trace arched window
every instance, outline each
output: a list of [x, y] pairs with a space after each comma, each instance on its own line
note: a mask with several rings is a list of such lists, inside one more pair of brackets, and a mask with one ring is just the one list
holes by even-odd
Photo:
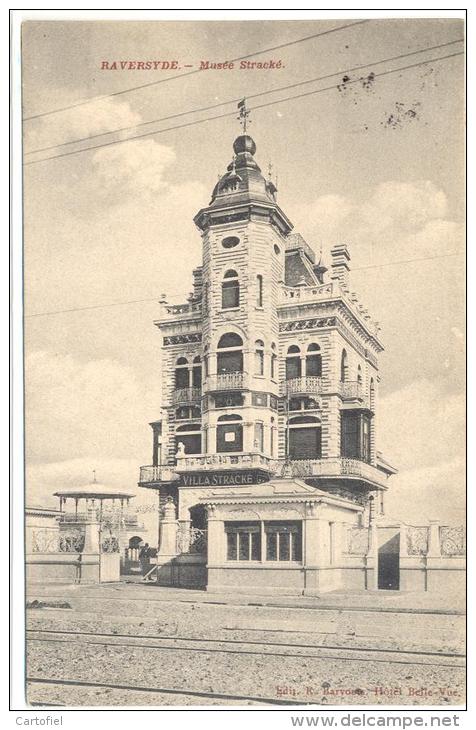
[[300, 350], [297, 345], [291, 345], [288, 349], [286, 357], [286, 381], [301, 376], [301, 363]]
[[222, 284], [222, 308], [235, 308], [239, 307], [239, 281], [237, 272], [231, 269], [225, 272]]
[[243, 429], [242, 420], [240, 416], [236, 414], [219, 416], [217, 424], [217, 453], [240, 452], [243, 450]]
[[321, 423], [319, 419], [314, 416], [305, 415], [292, 417], [289, 422], [289, 457], [291, 460], [316, 459], [320, 459], [322, 454], [321, 445]]
[[243, 372], [243, 340], [237, 333], [227, 333], [222, 336], [218, 342], [217, 365], [217, 370], [218, 374], [234, 372]]
[[362, 369], [360, 364], [358, 365], [357, 374], [357, 380], [358, 384], [362, 384], [363, 380], [362, 379]]
[[200, 424], [190, 423], [177, 427], [175, 434], [175, 442], [176, 452], [179, 451], [179, 446], [182, 442], [184, 446], [185, 454], [197, 454], [201, 453], [201, 428]]
[[272, 342], [271, 349], [271, 362], [270, 375], [271, 379], [275, 379], [277, 375], [277, 362], [276, 345]]
[[306, 363], [306, 375], [311, 376], [322, 376], [322, 358], [320, 352], [320, 346], [312, 342], [307, 348]]
[[194, 357], [193, 361], [192, 374], [192, 383], [193, 387], [201, 388], [202, 372], [201, 363], [201, 359], [199, 355]]
[[179, 357], [176, 363], [175, 374], [175, 388], [178, 389], [188, 388], [190, 384], [189, 369], [188, 360], [184, 357]]
[[348, 369], [347, 354], [345, 348], [342, 352], [341, 359], [340, 377], [340, 381], [343, 383], [347, 381], [348, 377]]
[[264, 375], [264, 342], [261, 340], [257, 340], [255, 343], [255, 375]]
[[256, 302], [256, 306], [261, 307], [263, 307], [263, 276], [261, 275], [257, 275], [257, 281]]

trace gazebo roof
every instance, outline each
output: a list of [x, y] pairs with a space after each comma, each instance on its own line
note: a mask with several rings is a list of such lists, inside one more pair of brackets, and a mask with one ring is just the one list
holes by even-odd
[[63, 498], [90, 499], [96, 499], [100, 500], [107, 499], [127, 499], [135, 497], [134, 493], [106, 485], [95, 482], [90, 483], [79, 487], [62, 489], [55, 492], [54, 495]]

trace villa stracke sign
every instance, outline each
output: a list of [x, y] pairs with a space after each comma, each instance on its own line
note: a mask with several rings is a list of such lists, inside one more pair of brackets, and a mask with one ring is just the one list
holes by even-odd
[[213, 472], [186, 474], [182, 474], [180, 480], [180, 486], [191, 487], [214, 486], [243, 485], [250, 485], [270, 481], [267, 476], [257, 470], [245, 470], [247, 471], [225, 472]]

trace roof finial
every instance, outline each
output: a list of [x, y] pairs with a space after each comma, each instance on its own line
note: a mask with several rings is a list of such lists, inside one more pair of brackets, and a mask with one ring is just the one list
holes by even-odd
[[96, 471], [95, 469], [91, 470], [93, 471], [93, 483], [95, 484], [97, 483], [96, 476]]
[[238, 103], [239, 115], [237, 118], [242, 126], [244, 135], [247, 131], [247, 124], [251, 124], [251, 121], [247, 121], [251, 111], [246, 108], [246, 98], [244, 98]]
[[272, 177], [273, 166], [271, 161], [269, 161], [268, 166], [268, 177], [271, 181]]

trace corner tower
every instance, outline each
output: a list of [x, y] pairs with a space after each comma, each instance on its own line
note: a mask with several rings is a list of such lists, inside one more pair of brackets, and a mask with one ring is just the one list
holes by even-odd
[[241, 135], [233, 143], [234, 157], [214, 188], [209, 205], [198, 212], [194, 221], [202, 233], [203, 245], [202, 295], [202, 334], [204, 371], [202, 408], [205, 452], [209, 454], [221, 453], [225, 463], [227, 454], [254, 452], [270, 459], [277, 457], [277, 419], [279, 388], [278, 375], [278, 349], [279, 327], [277, 308], [285, 273], [285, 240], [293, 226], [277, 204], [275, 184], [264, 177], [255, 159], [256, 145], [250, 135]]

